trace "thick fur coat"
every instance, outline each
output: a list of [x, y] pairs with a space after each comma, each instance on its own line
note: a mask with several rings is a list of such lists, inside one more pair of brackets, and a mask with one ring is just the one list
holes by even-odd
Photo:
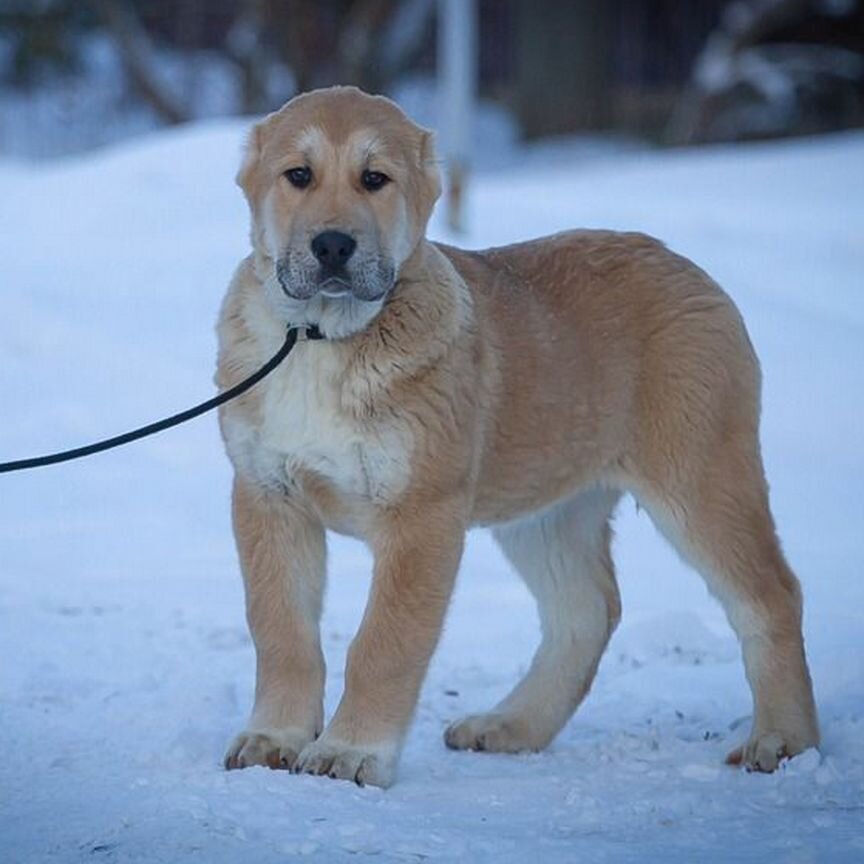
[[[261, 764], [382, 785], [391, 784], [427, 665], [438, 640], [468, 527], [487, 524], [536, 598], [544, 636], [526, 677], [490, 712], [458, 720], [444, 733], [448, 747], [513, 752], [542, 748], [555, 736], [585, 696], [621, 610], [610, 550], [610, 517], [621, 494], [632, 494], [720, 600], [739, 638], [755, 705], [751, 737], [728, 758], [762, 771], [818, 742], [817, 722], [801, 634], [801, 594], [776, 538], [759, 448], [760, 368], [740, 316], [728, 296], [699, 268], [646, 235], [576, 230], [500, 249], [469, 252], [425, 240], [425, 227], [440, 189], [431, 139], [392, 103], [348, 87], [299, 96], [254, 128], [238, 179], [251, 205], [252, 254], [238, 266], [219, 321], [218, 384], [227, 388], [260, 367], [281, 346], [288, 325], [317, 324], [327, 340], [300, 341], [281, 367], [221, 412], [222, 431], [235, 474], [232, 511], [258, 665], [255, 704], [247, 727], [228, 748], [227, 768]], [[366, 614], [349, 652], [343, 698], [326, 727], [322, 704], [325, 672], [319, 632], [328, 529], [362, 538], [375, 554], [374, 577]], [[321, 238], [344, 238], [331, 248], [339, 267], [321, 251]]]

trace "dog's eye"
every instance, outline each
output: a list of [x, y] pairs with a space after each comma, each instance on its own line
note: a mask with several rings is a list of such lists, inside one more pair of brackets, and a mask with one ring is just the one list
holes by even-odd
[[364, 188], [368, 191], [376, 191], [380, 189], [385, 185], [390, 182], [390, 177], [381, 172], [368, 170], [364, 170], [361, 176], [361, 182]]
[[312, 179], [312, 172], [308, 166], [291, 168], [285, 171], [284, 175], [292, 185], [299, 189], [306, 188], [310, 183]]

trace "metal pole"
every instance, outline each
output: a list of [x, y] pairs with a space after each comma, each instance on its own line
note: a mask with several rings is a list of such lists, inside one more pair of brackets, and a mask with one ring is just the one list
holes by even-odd
[[447, 222], [452, 231], [464, 231], [464, 196], [470, 160], [471, 137], [477, 76], [476, 13], [476, 0], [439, 0], [438, 56], [439, 103], [441, 120], [444, 156], [446, 162]]

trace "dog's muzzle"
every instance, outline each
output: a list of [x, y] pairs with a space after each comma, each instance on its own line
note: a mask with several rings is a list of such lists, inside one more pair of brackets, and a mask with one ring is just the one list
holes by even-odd
[[330, 245], [326, 253], [322, 251], [317, 265], [298, 267], [292, 263], [290, 254], [279, 260], [276, 265], [276, 275], [282, 291], [292, 300], [305, 301], [319, 295], [329, 299], [352, 299], [365, 302], [378, 302], [388, 294], [395, 282], [393, 266], [383, 260], [368, 264], [354, 260], [348, 267], [348, 259], [353, 253], [353, 248], [349, 254], [345, 245]]

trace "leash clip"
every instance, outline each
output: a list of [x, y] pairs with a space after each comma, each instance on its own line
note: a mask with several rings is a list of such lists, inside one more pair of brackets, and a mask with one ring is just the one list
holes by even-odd
[[296, 334], [296, 342], [315, 341], [323, 340], [325, 338], [317, 324], [292, 324], [287, 328], [289, 333], [293, 330]]

